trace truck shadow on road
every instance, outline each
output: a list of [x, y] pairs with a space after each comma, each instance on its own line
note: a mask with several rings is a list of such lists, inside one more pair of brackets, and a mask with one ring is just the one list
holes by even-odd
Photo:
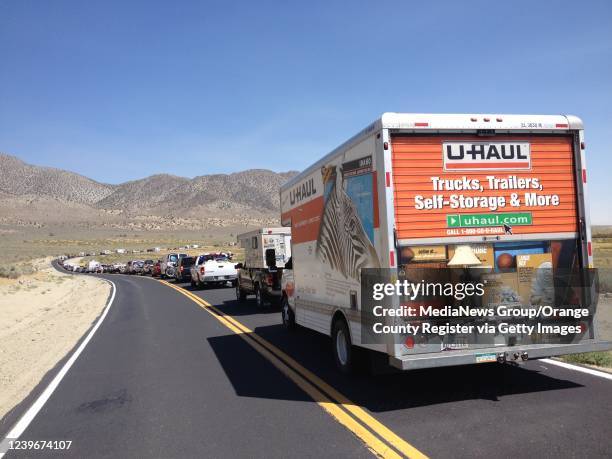
[[[487, 400], [495, 402], [506, 396], [582, 387], [572, 382], [553, 378], [532, 369], [507, 365], [487, 364], [417, 370], [375, 376], [369, 375], [346, 376], [337, 371], [331, 356], [330, 339], [309, 330], [301, 329], [290, 335], [279, 325], [275, 326], [258, 327], [254, 332], [282, 350], [355, 403], [374, 412], [381, 412], [470, 400]], [[256, 351], [252, 348], [245, 352], [247, 345], [243, 339], [236, 335], [207, 338], [238, 396], [278, 399], [286, 399], [286, 391], [279, 391], [274, 384], [266, 383], [267, 378], [278, 376], [278, 371], [271, 365], [254, 372], [252, 368], [245, 368], [244, 361], [258, 360]], [[241, 349], [242, 357], [237, 359], [237, 349]], [[299, 396], [298, 400], [311, 399]]]
[[240, 302], [234, 299], [229, 301], [225, 300], [221, 306], [209, 298], [211, 294], [226, 297], [230, 295], [234, 297], [234, 288], [204, 287], [192, 287], [188, 284], [186, 285], [179, 285], [184, 289], [193, 293], [198, 296], [211, 302], [218, 308], [228, 315], [233, 316], [270, 315], [278, 315], [280, 318], [280, 306], [275, 303], [269, 303], [262, 308], [257, 308], [254, 296], [250, 296], [246, 299]]
[[[333, 359], [329, 337], [301, 327], [293, 332], [287, 331], [280, 323], [280, 312], [275, 306], [259, 310], [253, 301], [240, 302], [228, 298], [228, 292], [224, 290], [209, 290], [204, 297], [224, 314], [235, 317], [255, 333], [293, 358], [301, 365], [329, 384], [356, 404], [375, 412], [382, 412], [471, 400], [486, 400], [497, 403], [502, 397], [520, 394], [541, 393], [583, 387], [573, 382], [552, 377], [540, 371], [542, 363], [529, 362], [524, 366], [486, 364], [416, 370], [406, 372], [392, 371], [374, 376], [364, 374], [353, 376], [341, 374], [336, 368]], [[286, 385], [270, 384], [270, 380], [285, 379], [274, 366], [269, 363], [238, 335], [231, 334], [207, 339], [215, 353], [235, 391], [240, 396], [261, 398], [311, 400], [299, 389], [288, 398]]]

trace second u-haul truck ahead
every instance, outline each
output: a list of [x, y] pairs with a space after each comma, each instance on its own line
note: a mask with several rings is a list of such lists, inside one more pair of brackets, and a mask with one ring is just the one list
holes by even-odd
[[334, 356], [340, 369], [347, 370], [353, 365], [355, 346], [387, 353], [390, 365], [402, 369], [465, 364], [513, 358], [520, 360], [608, 349], [611, 343], [598, 340], [595, 326], [578, 343], [508, 342], [491, 344], [488, 348], [441, 340], [436, 347], [415, 345], [413, 341], [378, 344], [362, 343], [360, 271], [365, 268], [383, 268], [394, 270], [415, 267], [446, 268], [454, 254], [468, 247], [469, 256], [477, 256], [482, 267], [490, 268], [506, 297], [519, 296], [520, 265], [585, 270], [593, 265], [582, 121], [575, 116], [436, 114], [387, 113], [281, 187], [281, 224], [292, 228], [292, 258], [283, 275], [282, 321], [290, 327], [295, 323], [331, 336]]

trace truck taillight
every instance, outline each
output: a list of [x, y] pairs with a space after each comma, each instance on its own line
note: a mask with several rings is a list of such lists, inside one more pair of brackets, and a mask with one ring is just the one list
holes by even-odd
[[266, 283], [271, 286], [272, 286], [274, 282], [274, 278], [272, 274], [267, 274], [266, 279]]
[[587, 183], [587, 180], [586, 169], [582, 169], [582, 177], [583, 183]]
[[180, 266], [180, 272], [183, 272], [184, 268], [183, 266]]
[[205, 272], [205, 267], [203, 266], [201, 266], [199, 271], [201, 272], [199, 273], [203, 275]]
[[592, 243], [590, 240], [587, 244], [587, 248], [588, 256], [591, 257], [592, 255]]

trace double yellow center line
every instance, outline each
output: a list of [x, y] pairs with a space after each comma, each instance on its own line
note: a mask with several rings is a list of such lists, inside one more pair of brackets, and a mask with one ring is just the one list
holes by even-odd
[[280, 371], [311, 397], [314, 401], [337, 421], [344, 426], [360, 439], [373, 453], [380, 457], [391, 458], [407, 457], [412, 458], [427, 458], [425, 455], [397, 435], [343, 395], [300, 364], [284, 352], [261, 337], [231, 316], [227, 315], [201, 298], [186, 290], [160, 279], [160, 282], [172, 288], [192, 300], [229, 329], [241, 337]]

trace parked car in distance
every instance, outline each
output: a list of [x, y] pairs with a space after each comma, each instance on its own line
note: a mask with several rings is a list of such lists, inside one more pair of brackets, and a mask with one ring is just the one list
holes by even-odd
[[161, 260], [158, 260], [152, 265], [151, 270], [151, 276], [153, 277], [157, 277], [161, 276]]
[[133, 263], [132, 267], [134, 275], [135, 274], [143, 274], [144, 265], [144, 261], [142, 260], [137, 260]]
[[206, 253], [198, 256], [195, 263], [191, 268], [191, 282], [192, 286], [217, 285], [219, 286], [230, 283], [231, 285], [235, 285], [237, 277], [237, 270], [234, 263], [228, 258], [226, 254], [216, 253]]
[[143, 274], [148, 275], [146, 274], [151, 274], [151, 270], [154, 263], [156, 263], [152, 260], [150, 259], [144, 261], [143, 270]]
[[177, 263], [179, 259], [187, 256], [187, 254], [181, 253], [169, 253], [162, 259], [161, 268], [161, 278], [168, 277], [174, 277], [175, 268]]
[[128, 262], [128, 266], [127, 271], [128, 274], [141, 274], [143, 273], [144, 261], [140, 260], [133, 260]]
[[186, 282], [192, 279], [190, 270], [193, 265], [195, 261], [195, 257], [189, 256], [179, 258], [175, 272], [174, 277], [177, 282]]

